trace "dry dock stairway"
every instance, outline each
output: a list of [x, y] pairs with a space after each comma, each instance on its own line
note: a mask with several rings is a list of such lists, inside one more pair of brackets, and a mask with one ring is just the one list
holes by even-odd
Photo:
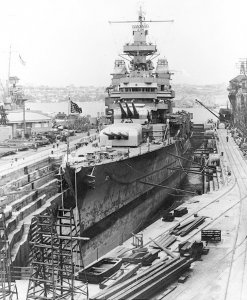
[[34, 164], [28, 165], [18, 170], [19, 171], [5, 173], [0, 180], [0, 205], [7, 210], [6, 219], [6, 234], [8, 235], [9, 243], [13, 266], [25, 266], [28, 262], [29, 251], [28, 240], [28, 236], [32, 218], [34, 214], [38, 214], [54, 203], [61, 203], [62, 195], [59, 188], [59, 183], [55, 175], [57, 173], [57, 169], [49, 159], [46, 158]]

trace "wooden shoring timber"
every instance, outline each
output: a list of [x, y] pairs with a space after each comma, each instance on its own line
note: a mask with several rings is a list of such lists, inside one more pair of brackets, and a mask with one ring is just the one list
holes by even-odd
[[194, 218], [195, 219], [190, 219], [181, 224], [180, 224], [170, 232], [171, 234], [180, 235], [178, 234], [182, 231], [181, 230], [186, 228], [192, 224], [196, 219]]
[[163, 245], [163, 246], [167, 248], [168, 247], [174, 243], [177, 239], [174, 235], [170, 235], [172, 236], [164, 242]]
[[168, 168], [169, 169], [174, 171], [177, 170], [183, 171], [187, 173], [202, 175], [214, 177], [218, 177], [217, 176], [216, 174], [212, 174], [207, 171], [197, 171], [189, 169], [188, 169], [177, 167], [170, 168], [172, 167]]
[[171, 251], [164, 247], [160, 243], [156, 241], [151, 238], [150, 239], [150, 240], [163, 250], [165, 253], [173, 258], [177, 258], [178, 256], [176, 255]]
[[[121, 275], [116, 279], [111, 284], [107, 285], [107, 281], [112, 280], [111, 277], [105, 280], [100, 284], [100, 288], [109, 288], [114, 286], [128, 279], [137, 272], [137, 270], [141, 267], [141, 263], [140, 263], [136, 265]], [[103, 292], [104, 294], [104, 291]]]
[[147, 269], [134, 276], [127, 280], [122, 283], [118, 284], [117, 285], [105, 290], [94, 296], [91, 300], [108, 299], [113, 295], [117, 293], [123, 289], [126, 288], [132, 284], [136, 283], [137, 281], [147, 277], [147, 276], [151, 276], [160, 270], [168, 267], [176, 262], [179, 258], [175, 258], [168, 261], [165, 259], [160, 261], [160, 262], [153, 265]]
[[166, 235], [160, 235], [157, 239], [157, 241], [162, 242], [163, 242], [170, 238], [170, 235], [168, 234], [164, 234]]
[[[142, 299], [144, 298], [131, 298], [137, 293], [142, 291], [146, 287], [151, 285], [155, 283], [161, 279], [166, 275], [177, 269], [180, 270], [185, 263], [188, 262], [186, 258], [182, 258], [180, 259], [169, 266], [167, 268], [159, 270], [159, 271], [153, 274], [149, 274], [140, 280], [136, 281], [132, 284], [127, 286], [126, 288], [121, 290], [116, 294], [112, 295], [111, 297], [107, 298], [108, 300], [123, 299]], [[144, 299], [148, 299], [150, 299], [145, 297]], [[190, 266], [191, 262], [189, 262]]]
[[[176, 241], [177, 239], [174, 235], [170, 235], [168, 234], [163, 237], [161, 235], [161, 237], [157, 239], [157, 242], [162, 245], [162, 246], [166, 248], [168, 247]], [[158, 248], [156, 247], [161, 248], [155, 244], [150, 246], [154, 247], [152, 248]]]
[[176, 231], [175, 235], [177, 235], [177, 236], [181, 234], [182, 232], [186, 232], [187, 230], [191, 228], [192, 224], [194, 225], [195, 224], [195, 220], [194, 219], [192, 223], [191, 221], [191, 223]]
[[122, 261], [125, 262], [129, 263], [134, 264], [142, 263], [143, 267], [145, 265], [149, 265], [152, 261], [158, 258], [158, 252], [160, 251], [157, 251], [152, 253], [150, 252], [145, 252], [135, 253], [127, 257], [122, 257]]
[[[200, 166], [204, 168], [206, 166], [193, 160], [188, 159], [184, 157], [177, 155], [167, 152], [167, 154], [168, 154], [175, 157], [188, 161], [192, 163]], [[215, 169], [214, 167], [208, 166], [206, 167], [210, 168]]]
[[186, 235], [191, 231], [195, 229], [197, 227], [203, 223], [206, 218], [207, 217], [198, 217], [192, 224], [185, 228], [180, 232], [180, 236], [182, 236], [182, 237]]
[[182, 192], [186, 192], [186, 193], [195, 195], [198, 193], [190, 191], [189, 190], [185, 190], [177, 188], [175, 188], [168, 186], [157, 184], [149, 182], [143, 181], [144, 180], [139, 180], [140, 183], [156, 187], [167, 189], [178, 191]]
[[121, 298], [124, 299], [132, 300], [137, 299], [148, 299], [152, 296], [157, 292], [165, 288], [170, 284], [176, 280], [186, 269], [188, 269], [193, 261], [194, 260], [190, 259], [166, 275], [165, 276], [161, 276], [158, 280], [145, 283], [139, 291], [130, 297], [126, 298]]
[[168, 241], [172, 239], [170, 238], [175, 238], [175, 236], [171, 234], [167, 234], [166, 236], [162, 238], [162, 237], [159, 239], [157, 240], [163, 243], [170, 242]]

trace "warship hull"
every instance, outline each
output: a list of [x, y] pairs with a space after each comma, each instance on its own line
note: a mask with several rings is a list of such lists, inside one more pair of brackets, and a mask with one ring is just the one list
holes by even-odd
[[[165, 205], [167, 200], [174, 191], [173, 189], [179, 186], [185, 175], [183, 171], [175, 171], [176, 168], [186, 167], [189, 161], [179, 159], [173, 155], [184, 156], [189, 155], [188, 150], [191, 142], [188, 139], [185, 143], [177, 142], [143, 154], [121, 160], [84, 168], [76, 172], [71, 166], [68, 170], [71, 184], [76, 190], [81, 230], [81, 234], [91, 239], [83, 245], [84, 255], [87, 259], [84, 258], [84, 262], [89, 263], [95, 259], [95, 256], [101, 256], [120, 243], [130, 237], [132, 232], [137, 232], [148, 218], [158, 210], [161, 206]], [[94, 188], [88, 185], [87, 175], [93, 173], [95, 177]]]

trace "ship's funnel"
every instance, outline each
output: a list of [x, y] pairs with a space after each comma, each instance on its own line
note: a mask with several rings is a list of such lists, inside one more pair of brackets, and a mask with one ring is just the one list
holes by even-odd
[[128, 118], [133, 118], [133, 116], [134, 116], [127, 103], [128, 102], [125, 102], [127, 110]]
[[121, 110], [121, 118], [123, 119], [127, 118], [127, 114], [126, 113], [122, 106], [121, 102], [118, 102]]
[[132, 102], [132, 106], [134, 114], [134, 118], [137, 119], [139, 119], [139, 114], [135, 106], [133, 100]]

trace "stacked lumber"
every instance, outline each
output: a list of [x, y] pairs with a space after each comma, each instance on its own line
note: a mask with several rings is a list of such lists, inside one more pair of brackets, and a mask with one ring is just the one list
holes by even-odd
[[175, 235], [179, 235], [179, 231], [184, 228], [191, 224], [194, 220], [195, 219], [190, 219], [188, 220], [187, 220], [181, 224], [182, 223], [180, 223], [171, 230], [170, 233], [171, 234]]
[[171, 233], [175, 235], [180, 235], [182, 237], [186, 235], [203, 223], [205, 221], [206, 217], [202, 216], [200, 217], [196, 217], [196, 218], [192, 220], [188, 220], [188, 221], [182, 224], [179, 224], [176, 228], [175, 227]]
[[159, 249], [158, 251], [157, 249], [148, 251], [148, 249], [147, 248], [143, 248], [137, 249], [139, 248], [132, 250], [132, 253], [121, 256], [123, 262], [128, 263], [134, 264], [138, 264], [140, 263], [144, 266], [146, 266], [151, 265], [154, 260], [158, 258]]
[[[166, 248], [173, 244], [177, 239], [174, 235], [170, 234], [165, 234], [167, 235], [162, 235], [157, 239], [156, 240], [160, 246], [161, 245], [164, 248]], [[157, 244], [156, 245], [155, 243], [150, 245], [154, 248], [160, 248]]]
[[160, 261], [144, 271], [141, 272], [127, 280], [110, 288], [105, 289], [93, 297], [92, 300], [101, 300], [106, 299], [108, 300], [125, 299], [131, 300], [136, 299], [148, 299], [156, 293], [161, 290], [166, 288], [170, 284], [182, 275], [184, 271], [188, 269], [193, 261], [192, 259], [180, 258], [174, 258], [167, 261]]
[[119, 270], [110, 277], [106, 279], [102, 282], [99, 285], [100, 289], [109, 288], [118, 284], [128, 279], [136, 273], [137, 271], [141, 266], [140, 262], [139, 264], [135, 265], [130, 265], [122, 266], [120, 270]]

